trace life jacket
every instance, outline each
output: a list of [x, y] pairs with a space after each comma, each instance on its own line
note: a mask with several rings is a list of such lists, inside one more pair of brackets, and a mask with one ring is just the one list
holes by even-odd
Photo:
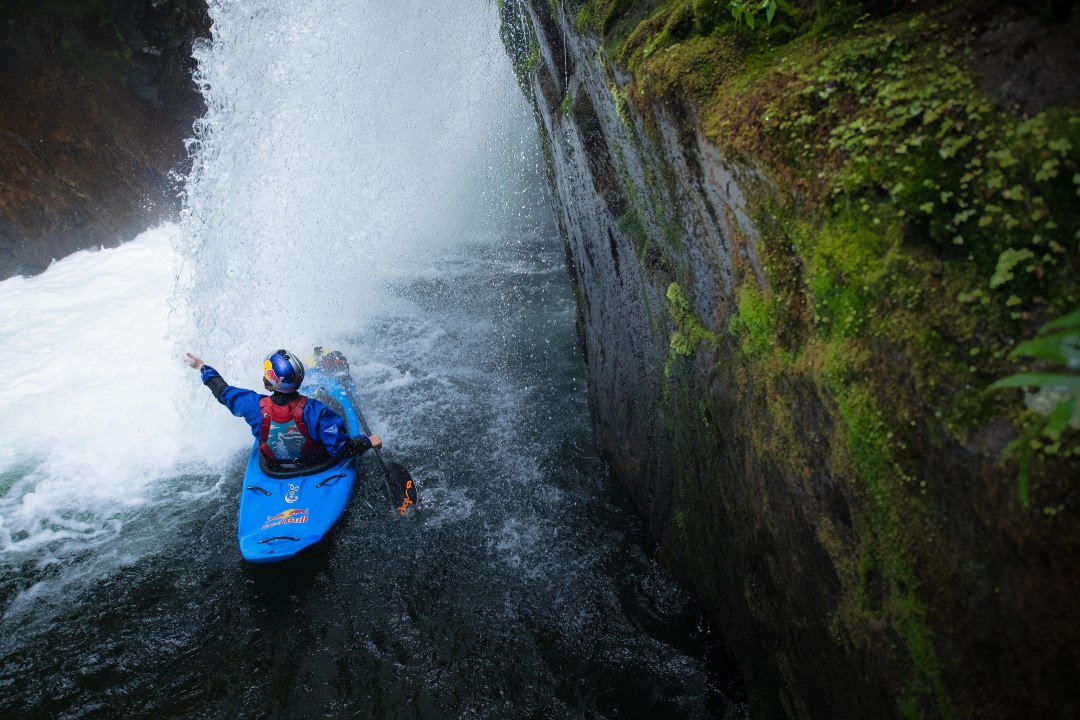
[[274, 462], [290, 462], [302, 459], [310, 459], [325, 453], [325, 449], [311, 438], [306, 424], [303, 419], [303, 411], [307, 401], [307, 397], [299, 396], [285, 405], [276, 405], [269, 396], [259, 399], [262, 419], [259, 436], [259, 451], [268, 460]]

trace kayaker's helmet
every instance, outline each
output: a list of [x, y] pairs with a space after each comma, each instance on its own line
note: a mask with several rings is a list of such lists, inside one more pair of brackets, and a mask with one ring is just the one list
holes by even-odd
[[292, 393], [298, 390], [304, 378], [305, 370], [301, 361], [286, 350], [280, 349], [268, 355], [264, 361], [264, 386], [269, 390], [282, 393]]

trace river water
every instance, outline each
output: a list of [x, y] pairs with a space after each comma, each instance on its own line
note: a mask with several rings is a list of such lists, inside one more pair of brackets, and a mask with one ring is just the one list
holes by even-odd
[[[77, 253], [36, 278], [0, 282], [0, 336], [14, 381], [5, 442], [0, 448], [0, 711], [10, 717], [269, 717], [274, 718], [745, 717], [741, 694], [721, 644], [659, 564], [642, 522], [594, 452], [563, 252], [547, 208], [532, 121], [498, 41], [494, 3], [234, 2], [212, 4], [215, 41], [197, 51], [209, 112], [197, 129], [183, 218], [113, 250]], [[258, 386], [261, 354], [282, 344], [301, 354], [319, 343], [349, 356], [371, 426], [420, 483], [421, 508], [404, 519], [393, 513], [369, 456], [345, 517], [320, 546], [282, 565], [250, 566], [241, 559], [236, 542], [236, 509], [250, 437], [177, 359], [184, 349], [199, 352], [236, 385]]]

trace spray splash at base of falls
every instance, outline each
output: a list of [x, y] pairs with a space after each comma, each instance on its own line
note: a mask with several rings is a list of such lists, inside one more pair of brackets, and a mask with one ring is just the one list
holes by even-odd
[[[493, 4], [480, 1], [433, 7], [418, 3], [212, 3], [214, 41], [197, 52], [209, 111], [198, 129], [183, 221], [119, 249], [69, 258], [16, 290], [69, 301], [23, 327], [72, 342], [28, 364], [27, 404], [16, 450], [2, 455], [0, 591], [0, 710], [25, 717], [160, 716], [679, 717], [739, 716], [722, 651], [657, 562], [642, 523], [592, 450], [571, 291], [541, 185], [542, 166], [530, 120], [499, 44]], [[197, 350], [236, 385], [258, 386], [260, 355], [280, 344], [303, 353], [316, 343], [336, 347], [348, 355], [373, 428], [422, 483], [422, 511], [402, 522], [386, 501], [373, 459], [368, 456], [348, 512], [324, 544], [294, 562], [264, 569], [243, 564], [236, 547], [236, 507], [250, 436], [177, 361], [180, 350]], [[119, 392], [97, 415], [66, 418], [40, 445], [29, 441], [78, 387], [88, 403], [113, 383]], [[103, 378], [51, 357], [79, 358], [86, 344], [129, 371]], [[82, 455], [97, 444], [103, 451], [80, 465], [60, 462], [65, 441]], [[112, 301], [93, 278], [130, 293]]]
[[[179, 441], [185, 434], [173, 409], [179, 402], [183, 375], [163, 337], [168, 317], [168, 300], [179, 259], [169, 245], [177, 227], [168, 226], [149, 231], [119, 249], [95, 252], [82, 251], [54, 264], [42, 277], [14, 278], [0, 282], [0, 343], [5, 348], [8, 408], [4, 447], [0, 451], [0, 546], [6, 558], [43, 552], [58, 560], [68, 551], [111, 540], [126, 511], [148, 503], [148, 480], [170, 472], [196, 447]], [[211, 436], [199, 440], [212, 445]]]

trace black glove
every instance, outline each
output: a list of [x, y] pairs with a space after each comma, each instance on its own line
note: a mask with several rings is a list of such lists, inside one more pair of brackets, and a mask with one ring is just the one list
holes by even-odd
[[370, 440], [366, 436], [350, 437], [343, 446], [339, 454], [340, 457], [355, 457], [360, 455], [364, 452], [372, 447]]

